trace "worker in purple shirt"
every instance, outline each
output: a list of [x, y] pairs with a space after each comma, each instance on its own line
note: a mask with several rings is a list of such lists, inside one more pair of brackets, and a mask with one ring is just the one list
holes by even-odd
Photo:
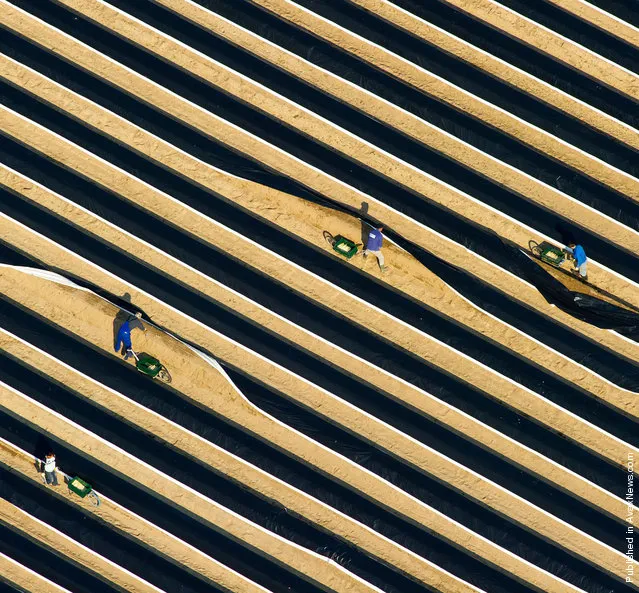
[[574, 259], [574, 273], [579, 275], [584, 281], [588, 281], [587, 268], [587, 258], [585, 251], [581, 245], [571, 242], [564, 251], [572, 255]]
[[381, 271], [385, 272], [384, 261], [384, 257], [381, 251], [383, 240], [382, 230], [383, 232], [383, 226], [381, 226], [371, 230], [368, 235], [366, 247], [363, 253], [363, 257], [367, 257], [369, 253], [372, 253], [377, 259]]
[[125, 350], [124, 360], [127, 360], [133, 354], [132, 350], [131, 331], [137, 327], [141, 329], [146, 333], [146, 329], [140, 320], [142, 315], [139, 311], [135, 316], [131, 316], [121, 325], [117, 334], [114, 348], [115, 352], [120, 352], [123, 346]]

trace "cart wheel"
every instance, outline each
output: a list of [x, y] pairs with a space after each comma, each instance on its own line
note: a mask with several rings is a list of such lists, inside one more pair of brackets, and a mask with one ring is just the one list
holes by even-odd
[[335, 243], [335, 240], [333, 236], [330, 232], [324, 230], [323, 235], [324, 237], [327, 242], [332, 248]]
[[172, 378], [166, 367], [162, 366], [160, 370], [156, 376], [156, 378], [162, 382], [169, 384], [172, 380]]
[[541, 257], [541, 249], [536, 241], [531, 240], [530, 242], [529, 240], [529, 248], [532, 254], [537, 257]]
[[101, 502], [99, 497], [95, 491], [91, 491], [86, 497], [90, 500], [89, 501], [93, 506], [98, 507], [100, 506]]

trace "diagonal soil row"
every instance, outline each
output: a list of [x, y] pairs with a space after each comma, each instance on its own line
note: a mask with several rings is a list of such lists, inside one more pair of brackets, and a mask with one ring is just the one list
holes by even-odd
[[482, 21], [512, 37], [543, 52], [556, 60], [569, 66], [636, 100], [639, 100], [639, 80], [636, 75], [576, 43], [559, 35], [493, 0], [444, 0], [450, 5]]
[[80, 544], [27, 513], [4, 499], [0, 498], [0, 523], [29, 538], [35, 538], [39, 544], [58, 554], [62, 554], [75, 563], [87, 569], [115, 587], [121, 588], [132, 593], [161, 593], [160, 589], [144, 581], [133, 574]]
[[[269, 363], [249, 350], [231, 344], [220, 335], [148, 295], [72, 255], [51, 242], [45, 242], [26, 227], [10, 226], [6, 223], [0, 226], [1, 239], [49, 266], [58, 266], [115, 294], [130, 293], [133, 301], [165, 328], [183, 335], [236, 368], [242, 367], [254, 377], [308, 408], [326, 414], [326, 408], [330, 406], [329, 418], [368, 441], [393, 452], [396, 457], [446, 483], [527, 529], [555, 542], [613, 575], [617, 574], [622, 555], [550, 515], [427, 448], [406, 440], [404, 435], [360, 413], [307, 382]], [[327, 457], [327, 450], [306, 439], [299, 439], [291, 445], [293, 431], [283, 427], [255, 408], [237, 392], [232, 398], [203, 396], [196, 403], [210, 408], [238, 425], [369, 497], [392, 512], [406, 517], [421, 526], [427, 506], [397, 489], [350, 463], [344, 464], [335, 453]], [[29, 284], [38, 296], [29, 303], [29, 308], [44, 317], [62, 312], [61, 306], [51, 307], [41, 296], [53, 298], [51, 289], [37, 288], [36, 278], [24, 279], [24, 274], [5, 268], [0, 276], [0, 291], [10, 299], [19, 299]], [[89, 317], [65, 316], [67, 327], [76, 333], [81, 332], [94, 315], [93, 310]], [[162, 360], [172, 359], [170, 353], [158, 350], [165, 338], [155, 330], [150, 336], [154, 341], [153, 352]], [[189, 370], [174, 382], [177, 389], [198, 375]], [[108, 344], [111, 340], [102, 324], [96, 331], [103, 332], [103, 342]], [[104, 306], [113, 313], [113, 307], [105, 302]], [[183, 368], [184, 364], [177, 364], [176, 369]], [[14, 274], [20, 274], [19, 283]]]
[[34, 572], [5, 555], [0, 552], [0, 580], [16, 586], [21, 592], [36, 593], [71, 593], [70, 591], [62, 587]]
[[[499, 160], [410, 113], [405, 111], [361, 88], [284, 51], [236, 26], [198, 5], [172, 0], [161, 0], [162, 4], [206, 30], [226, 39], [281, 69], [381, 122], [385, 123], [484, 176], [571, 221], [578, 220], [580, 225], [614, 242], [639, 245], [639, 235], [627, 227], [587, 206], [579, 201]], [[352, 148], [345, 142], [343, 133], [317, 119], [304, 123], [304, 115], [299, 111], [270, 109], [269, 114], [315, 138], [321, 142], [343, 151], [348, 158], [361, 152], [352, 143]], [[423, 194], [430, 188], [417, 185], [418, 172], [401, 174], [396, 164], [386, 166], [378, 156], [378, 162], [360, 161]], [[264, 92], [240, 91], [241, 100], [248, 94], [253, 105], [260, 110], [269, 109]], [[234, 94], [238, 93], [226, 78], [220, 88]], [[139, 40], [140, 34], [136, 25], [135, 30], [126, 31], [127, 38]], [[193, 71], [197, 56], [191, 55], [189, 68]], [[154, 51], [150, 44], [144, 46]], [[636, 132], [632, 137], [639, 138]], [[122, 28], [117, 29], [124, 35]]]
[[9, 185], [27, 199], [59, 215], [78, 227], [86, 229], [115, 248], [127, 253], [136, 253], [140, 259], [234, 311], [322, 358], [358, 377], [366, 377], [366, 382], [413, 410], [417, 410], [486, 448], [496, 452], [552, 484], [623, 521], [626, 515], [625, 502], [531, 450], [508, 438], [413, 386], [348, 353], [271, 313], [267, 310], [197, 273], [186, 266], [105, 222], [54, 194], [24, 178], [4, 171], [0, 173], [0, 183]]
[[[597, 109], [542, 80], [475, 46], [436, 26], [387, 0], [350, 0], [350, 1], [403, 30], [440, 48], [460, 59], [534, 97], [579, 120], [595, 129], [639, 150], [639, 137], [636, 130], [627, 124]], [[578, 5], [591, 7], [580, 0], [549, 0], [566, 8], [570, 3], [571, 7]], [[625, 35], [626, 27], [620, 26], [618, 32]], [[165, 4], [176, 0], [154, 0]]]
[[[438, 310], [483, 335], [581, 387], [602, 401], [632, 415], [639, 415], [635, 394], [598, 377], [587, 369], [543, 346], [477, 309], [448, 288], [442, 281], [407, 254], [390, 246], [387, 250], [392, 252], [392, 272], [384, 280], [430, 308]], [[213, 191], [218, 191], [218, 172], [183, 153], [169, 153], [171, 146], [94, 104], [72, 93], [48, 79], [9, 60], [5, 70], [15, 83], [107, 134], [114, 134], [120, 142], [152, 160], [162, 162], [187, 178], [191, 178]], [[236, 203], [312, 244], [325, 246], [322, 240], [322, 230], [328, 228], [334, 235], [339, 232], [348, 236], [359, 236], [358, 220], [278, 192], [269, 192], [269, 198], [262, 192], [262, 199], [254, 199], [254, 192], [244, 192], [233, 199]], [[365, 326], [371, 315], [361, 303], [349, 303], [350, 296], [338, 295], [328, 297], [323, 286], [312, 297], [323, 294], [323, 302], [330, 300], [340, 313], [354, 320], [356, 310], [361, 308], [362, 314], [357, 321]], [[33, 145], [44, 133], [21, 127], [21, 142]], [[49, 155], [59, 160], [63, 151], [51, 147], [52, 140], [47, 140]], [[308, 296], [312, 282], [304, 281], [304, 293]], [[211, 172], [216, 181], [211, 183]]]
[[[374, 500], [380, 501], [384, 506], [393, 505], [389, 510], [396, 514], [406, 513], [413, 522], [446, 539], [458, 547], [521, 578], [547, 590], [568, 591], [572, 588], [544, 571], [532, 567], [518, 557], [455, 523], [447, 517], [384, 483], [373, 475], [342, 459], [328, 450], [302, 438], [292, 430], [278, 431], [285, 436], [279, 438], [276, 434], [278, 427], [256, 409], [237, 399], [229, 400], [211, 380], [220, 378], [208, 376], [201, 360], [193, 353], [179, 363], [161, 348], [162, 343], [175, 343], [174, 339], [150, 329], [151, 337], [137, 336], [135, 340], [139, 348], [150, 350], [170, 366], [176, 387], [195, 402], [212, 402], [208, 405], [220, 415], [224, 414], [235, 423], [251, 430], [251, 416], [257, 417], [261, 424], [262, 438], [269, 439], [287, 453], [313, 458], [313, 464], [329, 475], [339, 478], [348, 472], [350, 485]], [[105, 327], [118, 309], [94, 295], [54, 284], [49, 281], [27, 276], [22, 272], [4, 268], [0, 273], [0, 287], [6, 288], [6, 282], [13, 280], [11, 288], [5, 290], [8, 297], [101, 349], [109, 348], [110, 335]], [[452, 585], [452, 591], [468, 590], [462, 583], [441, 579], [438, 586]], [[340, 529], [341, 533], [350, 532], [349, 540], [358, 535], [351, 525], [345, 523]], [[333, 523], [322, 520], [324, 528], [330, 529]], [[290, 499], [282, 489], [283, 501]], [[41, 295], [46, 290], [46, 300], [33, 294]], [[251, 484], [252, 488], [259, 488], [258, 484]], [[589, 543], [604, 549], [600, 544]]]
[[[424, 196], [431, 196], [441, 189], [440, 182], [416, 168], [366, 142], [246, 78], [164, 34], [99, 0], [61, 0], [80, 14], [166, 61], [175, 65], [275, 119], [351, 159]], [[441, 152], [451, 158], [571, 221], [578, 220], [581, 226], [633, 252], [639, 251], [639, 233], [601, 214], [592, 208], [466, 144], [417, 118], [410, 118], [395, 108], [380, 101], [375, 107], [376, 112], [382, 111], [394, 127]], [[376, 100], [352, 87], [312, 67], [307, 74], [312, 77], [313, 83], [348, 104], [367, 105], [369, 111]], [[623, 176], [624, 192], [639, 198], [639, 180]], [[588, 165], [581, 163], [582, 171], [589, 171]], [[12, 79], [10, 71], [4, 75]], [[570, 149], [564, 145], [564, 153]], [[300, 77], [299, 68], [295, 74]]]
[[[204, 581], [218, 585], [233, 593], [269, 593], [266, 589], [244, 577], [179, 539], [100, 494], [101, 504], [99, 509], [63, 488], [54, 491], [48, 489], [49, 494], [78, 508], [90, 516], [96, 516], [109, 527], [132, 540], [151, 548], [161, 554], [172, 563], [185, 567]], [[0, 442], [0, 464], [30, 482], [34, 488], [45, 488], [40, 477], [35, 471], [32, 457], [6, 442]]]
[[583, 0], [546, 0], [561, 9], [573, 15], [611, 35], [616, 37], [634, 46], [639, 47], [639, 30], [635, 27], [627, 22]]
[[290, 0], [250, 0], [255, 4], [265, 8], [279, 17], [341, 49], [419, 90], [502, 131], [517, 140], [601, 182], [634, 199], [639, 200], [639, 181], [627, 174], [511, 114], [432, 74], [426, 70], [296, 4]]
[[18, 359], [23, 364], [39, 371], [100, 407], [104, 408], [142, 431], [152, 434], [197, 462], [209, 467], [265, 498], [273, 500], [285, 506], [287, 510], [344, 539], [385, 563], [440, 591], [455, 593], [474, 589], [428, 562], [338, 511], [202, 438], [78, 372], [26, 343], [0, 330], [0, 349]]
[[[536, 394], [437, 341], [360, 300], [355, 308], [344, 307], [344, 300], [352, 298], [347, 292], [340, 290], [328, 291], [326, 282], [309, 284], [306, 277], [300, 276], [300, 267], [288, 266], [275, 276], [286, 285], [297, 288], [302, 282], [305, 286], [301, 292], [312, 297], [335, 311], [342, 312], [364, 327], [374, 324], [377, 332], [405, 350], [414, 354], [429, 363], [444, 369], [502, 402], [560, 433], [573, 439], [582, 446], [589, 448], [605, 458], [621, 465], [625, 464], [627, 444], [584, 422], [579, 418], [544, 400]], [[72, 169], [92, 172], [87, 176], [94, 177], [96, 169], [101, 169], [99, 182], [103, 183], [106, 176], [106, 185], [121, 194], [126, 193], [126, 186], [115, 183], [113, 168], [101, 166], [99, 161], [87, 159], [86, 154], [63, 142], [42, 128], [30, 125], [26, 119], [13, 117], [4, 109], [0, 114], [2, 121], [0, 128], [57, 160], [61, 159]], [[246, 183], [254, 192], [245, 192], [255, 200], [259, 195], [264, 201], [273, 190], [255, 193], [259, 185]], [[193, 213], [186, 210], [181, 218], [180, 228], [192, 228], [196, 221], [187, 222], [187, 212], [193, 219]], [[197, 237], [205, 236], [201, 217], [197, 217]], [[130, 187], [133, 179], [125, 175], [124, 179]], [[140, 184], [134, 187], [136, 196], [140, 194]], [[333, 213], [333, 220], [338, 220], [339, 216]], [[263, 270], [263, 266], [259, 263], [256, 268]], [[282, 259], [277, 258], [280, 268]], [[219, 237], [212, 244], [219, 242]]]
[[[370, 214], [403, 235], [407, 239], [430, 250], [442, 243], [440, 236], [395, 210], [252, 136], [111, 60], [12, 6], [8, 6], [6, 11], [0, 11], [0, 23], [13, 29], [28, 38], [37, 39], [37, 43], [88, 70], [114, 86], [241, 153], [264, 163], [269, 167], [334, 200], [354, 209], [359, 209], [363, 199], [370, 205]], [[463, 217], [471, 216], [475, 223], [481, 224], [527, 249], [529, 239], [544, 240], [532, 230], [504, 217], [496, 211], [482, 214], [486, 210], [444, 187], [435, 197], [446, 196], [446, 202]], [[462, 262], [468, 255], [468, 250], [458, 251], [451, 250], [453, 243], [447, 242], [435, 253], [459, 266], [481, 274], [483, 279], [507, 293], [512, 293], [511, 278], [497, 273], [496, 268], [476, 259], [470, 267]], [[597, 283], [601, 288], [639, 306], [639, 296], [633, 284], [591, 261], [591, 267], [596, 270]], [[535, 309], [545, 310], [553, 318], [559, 316], [570, 327], [580, 326], [582, 331], [593, 331], [586, 324], [580, 323], [546, 304], [536, 291], [528, 291], [527, 300]], [[601, 332], [596, 332], [602, 341], [608, 338]], [[515, 295], [522, 294], [520, 286]], [[424, 241], [425, 235], [433, 242]], [[483, 209], [476, 212], [474, 206]]]
[[339, 567], [336, 563], [293, 544], [240, 517], [211, 500], [182, 485], [132, 456], [126, 455], [121, 451], [87, 431], [75, 426], [50, 410], [16, 391], [0, 385], [1, 407], [8, 413], [32, 426], [46, 426], [47, 433], [56, 440], [66, 443], [97, 463], [115, 472], [128, 481], [136, 484], [165, 502], [173, 505], [205, 525], [243, 542], [266, 557], [288, 566], [300, 576], [331, 590], [352, 593], [378, 591]]

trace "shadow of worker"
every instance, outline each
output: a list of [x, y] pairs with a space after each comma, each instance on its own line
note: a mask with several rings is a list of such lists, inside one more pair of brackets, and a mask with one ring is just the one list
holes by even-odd
[[358, 212], [360, 216], [360, 241], [362, 244], [364, 250], [368, 241], [368, 237], [370, 230], [374, 227], [365, 221], [368, 214], [369, 206], [367, 202], [363, 201], [360, 208]]
[[[123, 323], [127, 321], [131, 316], [128, 312], [120, 308], [113, 320], [113, 347], [115, 347], [117, 341], [117, 337], [119, 330]], [[131, 294], [127, 292], [122, 295], [121, 299], [127, 303], [131, 303]], [[125, 347], [122, 344], [122, 350], [119, 354], [124, 354]]]

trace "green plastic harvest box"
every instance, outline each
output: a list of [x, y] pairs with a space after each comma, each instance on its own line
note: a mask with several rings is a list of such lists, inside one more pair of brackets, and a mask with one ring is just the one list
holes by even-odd
[[92, 487], [87, 483], [78, 477], [73, 477], [68, 483], [68, 488], [73, 492], [82, 498], [86, 496], [92, 491]]
[[358, 249], [357, 244], [351, 240], [344, 237], [340, 235], [336, 235], [333, 247], [334, 251], [345, 257], [349, 259], [357, 253]]

